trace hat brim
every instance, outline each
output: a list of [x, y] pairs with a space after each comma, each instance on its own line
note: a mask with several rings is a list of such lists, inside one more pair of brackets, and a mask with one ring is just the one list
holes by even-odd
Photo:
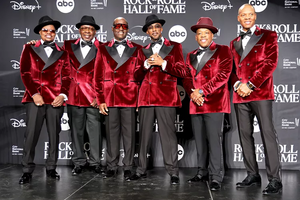
[[38, 25], [34, 28], [34, 32], [37, 34], [39, 34], [39, 31], [45, 26], [49, 25], [53, 25], [55, 28], [56, 31], [61, 25], [62, 24], [58, 21], [48, 21], [50, 22], [45, 22]]
[[165, 20], [161, 19], [157, 19], [159, 20], [154, 20], [150, 21], [146, 24], [144, 25], [142, 29], [144, 31], [142, 32], [147, 32], [149, 26], [154, 23], [159, 23], [163, 26], [165, 24]]
[[191, 27], [191, 30], [196, 33], [199, 28], [204, 28], [208, 29], [214, 34], [218, 32], [218, 29], [217, 28], [213, 26], [207, 25], [203, 24], [205, 25], [201, 24], [203, 25], [195, 25]]
[[90, 22], [83, 22], [85, 23], [81, 22], [76, 24], [76, 28], [81, 29], [79, 28], [83, 25], [90, 25], [92, 26], [97, 30], [101, 29], [100, 28], [98, 25]]

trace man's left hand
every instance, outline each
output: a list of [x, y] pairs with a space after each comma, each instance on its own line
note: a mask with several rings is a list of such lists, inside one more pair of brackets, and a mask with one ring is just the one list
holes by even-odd
[[90, 105], [95, 108], [99, 108], [99, 106], [97, 104], [96, 97]]
[[148, 64], [151, 65], [155, 65], [162, 66], [162, 65], [164, 61], [161, 56], [160, 56], [156, 53], [152, 55], [148, 58]]
[[239, 87], [236, 92], [237, 92], [239, 96], [244, 97], [249, 96], [253, 90], [252, 90], [248, 87], [246, 83], [241, 83]]
[[62, 95], [58, 95], [60, 96], [57, 96], [51, 104], [53, 107], [58, 107], [63, 105], [64, 101], [64, 96]]

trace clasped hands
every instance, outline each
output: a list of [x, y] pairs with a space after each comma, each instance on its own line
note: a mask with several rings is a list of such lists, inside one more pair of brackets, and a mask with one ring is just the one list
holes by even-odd
[[158, 55], [158, 53], [154, 53], [156, 54], [151, 55], [147, 60], [148, 65], [155, 65], [162, 66], [162, 65], [164, 61], [161, 56]]
[[199, 106], [203, 106], [204, 100], [204, 96], [203, 98], [202, 94], [199, 94], [199, 89], [194, 89], [190, 96], [191, 100]]
[[252, 90], [248, 87], [246, 83], [241, 83], [237, 89], [236, 92], [237, 92], [239, 96], [244, 97], [249, 96], [253, 90]]
[[[63, 105], [64, 101], [64, 97], [63, 95], [59, 95], [56, 97], [55, 98], [51, 104], [54, 107], [58, 107]], [[44, 100], [43, 102], [43, 98], [40, 94], [36, 94], [32, 97], [34, 102], [36, 106], [41, 106], [45, 104]]]

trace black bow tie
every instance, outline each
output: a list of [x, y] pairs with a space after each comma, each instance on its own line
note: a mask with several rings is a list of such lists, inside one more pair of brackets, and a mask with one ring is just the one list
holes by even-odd
[[55, 48], [55, 43], [53, 42], [44, 42], [43, 45], [44, 48], [49, 47], [53, 49]]
[[250, 29], [246, 32], [240, 32], [239, 37], [240, 35], [241, 39], [245, 39], [243, 38], [248, 35], [251, 36], [252, 33]]
[[151, 47], [156, 46], [154, 45], [158, 44], [162, 45], [162, 39], [161, 38], [156, 41], [152, 41], [151, 43]]
[[123, 45], [123, 46], [127, 45], [127, 41], [125, 40], [121, 40], [123, 41], [116, 41], [114, 42], [114, 46], [118, 47], [119, 45]]
[[199, 47], [197, 50], [197, 53], [195, 54], [200, 55], [205, 52], [208, 48], [200, 49]]
[[83, 47], [87, 46], [92, 47], [93, 44], [92, 41], [81, 41], [81, 46]]

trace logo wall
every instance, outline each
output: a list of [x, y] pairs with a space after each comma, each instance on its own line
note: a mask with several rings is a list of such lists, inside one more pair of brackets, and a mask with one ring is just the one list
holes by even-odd
[[283, 69], [298, 69], [296, 68], [300, 66], [300, 58], [296, 58], [296, 60], [291, 60], [288, 58], [284, 58], [283, 61]]
[[295, 84], [290, 85], [290, 84], [281, 84], [277, 85], [274, 85], [275, 101], [277, 103], [299, 103], [299, 95], [300, 93]]
[[75, 5], [74, 0], [57, 0], [56, 5], [59, 11], [63, 13], [69, 13], [74, 9]]
[[28, 28], [27, 27], [24, 31], [16, 28], [15, 28], [13, 30], [13, 38], [18, 39], [26, 39], [27, 37], [27, 35], [28, 37], [30, 33], [30, 29]]
[[187, 37], [187, 32], [185, 28], [183, 26], [179, 25], [176, 25], [172, 27], [169, 31], [169, 36], [170, 40], [175, 42], [182, 43]]
[[20, 65], [19, 61], [15, 60], [11, 60], [10, 62], [12, 63], [12, 68], [14, 69], [18, 69], [16, 70], [20, 69]]
[[91, 5], [91, 9], [104, 9], [104, 7], [107, 7], [107, 0], [92, 0], [90, 1]]
[[132, 27], [128, 33], [126, 39], [127, 39], [134, 42], [141, 43], [139, 42], [146, 43], [146, 42], [148, 39], [150, 43], [150, 39], [151, 40], [149, 36], [143, 32], [142, 31], [142, 27], [144, 26], [138, 25], [133, 27]]
[[186, 13], [186, 1], [182, 0], [124, 0], [124, 3], [123, 8], [124, 14], [149, 14], [153, 13], [162, 14], [181, 14]]

